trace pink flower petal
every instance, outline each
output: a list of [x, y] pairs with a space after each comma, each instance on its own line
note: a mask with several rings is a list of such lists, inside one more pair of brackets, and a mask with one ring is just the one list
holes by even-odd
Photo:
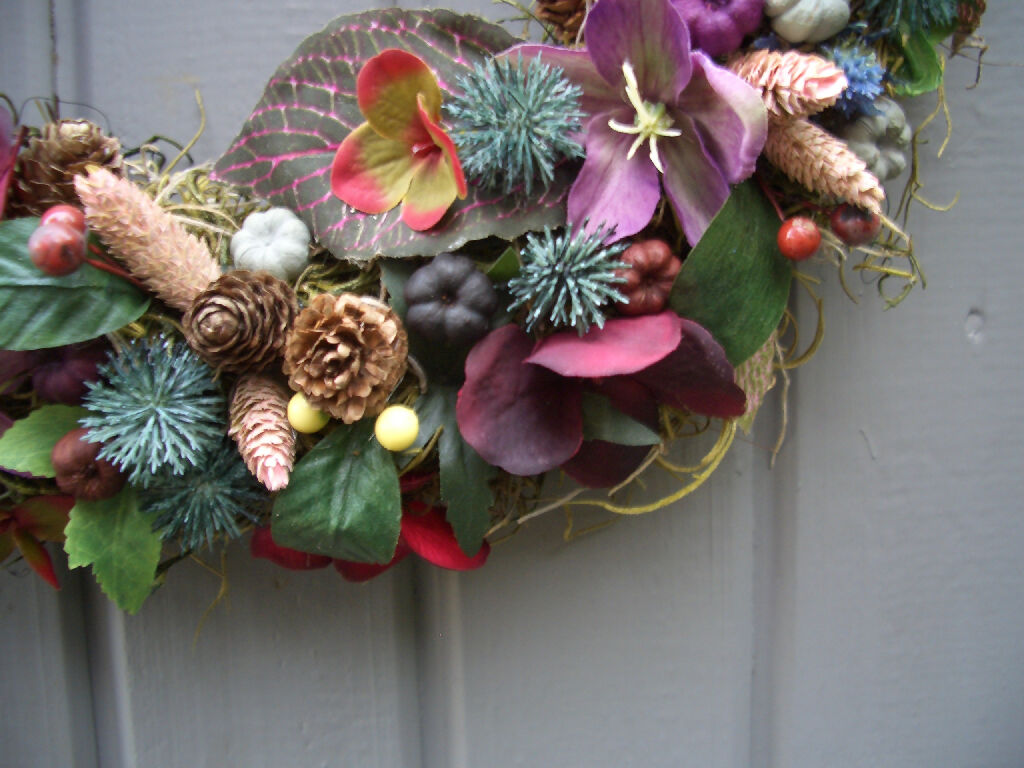
[[526, 362], [542, 366], [563, 376], [598, 378], [636, 373], [654, 364], [672, 352], [679, 345], [682, 327], [685, 321], [673, 312], [666, 310], [657, 314], [632, 317], [618, 317], [607, 320], [603, 328], [594, 327], [582, 337], [573, 331], [559, 332], [539, 342], [532, 353], [526, 358]]
[[456, 417], [462, 437], [489, 463], [517, 475], [541, 474], [563, 463], [577, 451], [582, 441], [581, 389], [579, 382], [564, 379], [543, 367], [524, 362], [534, 344], [533, 339], [513, 323], [496, 329], [475, 345], [467, 357], [465, 368], [466, 380], [459, 392], [456, 407]]
[[720, 169], [708, 156], [696, 131], [693, 120], [680, 112], [673, 112], [677, 128], [682, 128], [682, 135], [659, 143], [659, 149], [665, 169], [662, 181], [667, 195], [687, 239], [691, 245], [696, 244], [728, 197], [731, 190]]
[[406, 194], [417, 168], [411, 149], [402, 142], [380, 136], [369, 123], [364, 123], [347, 136], [338, 148], [332, 165], [331, 186], [334, 195], [356, 210], [369, 214], [383, 213], [395, 207]]
[[607, 120], [612, 117], [624, 122], [631, 122], [632, 118], [627, 111], [620, 110], [617, 114], [595, 116], [588, 125], [585, 162], [569, 193], [567, 207], [568, 222], [578, 227], [582, 226], [589, 232], [597, 231], [601, 225], [614, 229], [614, 239], [620, 239], [637, 233], [650, 222], [661, 196], [658, 171], [650, 160], [647, 148], [640, 148], [631, 159], [627, 159], [628, 152], [635, 139], [634, 135], [617, 132], [608, 126]]
[[677, 12], [667, 0], [601, 0], [590, 11], [584, 30], [588, 52], [596, 69], [606, 81], [614, 86], [624, 100], [623, 62], [628, 62], [634, 68], [642, 98], [652, 103], [673, 103], [691, 78], [691, 71], [689, 31]]
[[676, 108], [690, 116], [694, 120], [706, 150], [730, 183], [736, 183], [751, 176], [764, 145], [767, 132], [767, 115], [761, 96], [742, 79], [714, 63], [702, 53], [695, 51], [693, 77], [677, 103]]
[[386, 49], [366, 62], [357, 76], [357, 97], [360, 110], [376, 133], [409, 146], [431, 140], [418, 117], [418, 104], [422, 99], [434, 121], [440, 117], [441, 93], [434, 75], [425, 62], [409, 52], [398, 49]]

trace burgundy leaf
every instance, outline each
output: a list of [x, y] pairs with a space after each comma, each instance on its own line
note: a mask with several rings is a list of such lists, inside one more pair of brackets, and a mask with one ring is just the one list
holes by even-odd
[[746, 395], [736, 383], [734, 370], [727, 360], [724, 350], [706, 329], [692, 320], [682, 319], [682, 339], [677, 348], [662, 360], [631, 377], [647, 386], [659, 402], [705, 415], [726, 418], [736, 417], [745, 413]]
[[587, 440], [570, 460], [561, 465], [561, 469], [580, 484], [590, 487], [599, 488], [615, 486], [622, 482], [639, 467], [650, 450], [650, 446], [627, 446], [600, 440]]
[[364, 121], [355, 98], [355, 80], [364, 63], [385, 48], [403, 48], [424, 60], [436, 75], [443, 92], [452, 93], [458, 76], [469, 73], [475, 64], [515, 43], [515, 39], [501, 28], [475, 17], [441, 10], [411, 11], [391, 9], [341, 16], [319, 32], [307, 38], [271, 78], [262, 97], [236, 139], [215, 167], [215, 176], [298, 213], [310, 227], [316, 238], [337, 257], [363, 263], [381, 253], [394, 257], [427, 256], [454, 249], [468, 241], [493, 236], [511, 239], [527, 231], [565, 223], [565, 198], [574, 174], [568, 167], [556, 171], [556, 179], [544, 195], [529, 200], [471, 188], [466, 199], [456, 202], [437, 226], [425, 232], [415, 232], [400, 221], [400, 208], [378, 216], [360, 213], [342, 203], [330, 190], [330, 172], [335, 151], [345, 137]]
[[[467, 556], [459, 546], [452, 527], [445, 519], [443, 509], [434, 507], [426, 509], [422, 514], [403, 514], [401, 538], [411, 550], [435, 566], [455, 570], [471, 570], [481, 567], [486, 561], [490, 551], [489, 543], [484, 541], [477, 554], [472, 557]], [[413, 502], [410, 506], [426, 507], [420, 503]]]
[[504, 326], [492, 332], [473, 347], [466, 360], [466, 380], [458, 395], [456, 414], [459, 428], [465, 440], [489, 463], [517, 475], [530, 475], [543, 473], [565, 462], [577, 451], [582, 441], [581, 382], [563, 378], [545, 368], [524, 362], [534, 344], [532, 338], [514, 324]]
[[683, 320], [673, 312], [667, 310], [657, 314], [632, 317], [618, 317], [607, 320], [603, 328], [593, 328], [581, 338], [575, 331], [559, 332], [539, 342], [527, 362], [542, 366], [564, 376], [597, 378], [634, 373], [650, 366], [668, 355], [679, 343]]

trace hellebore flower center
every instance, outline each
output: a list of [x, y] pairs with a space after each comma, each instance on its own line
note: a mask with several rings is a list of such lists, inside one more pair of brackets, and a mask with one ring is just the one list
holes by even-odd
[[673, 127], [674, 121], [666, 112], [666, 107], [664, 103], [654, 104], [643, 100], [640, 94], [638, 82], [632, 66], [627, 60], [622, 67], [626, 85], [625, 91], [627, 98], [636, 111], [633, 125], [627, 125], [613, 118], [608, 121], [609, 128], [621, 133], [638, 135], [627, 154], [627, 159], [632, 159], [644, 141], [650, 140], [650, 159], [659, 172], [665, 173], [657, 148], [658, 137], [672, 138], [682, 136], [682, 130]]

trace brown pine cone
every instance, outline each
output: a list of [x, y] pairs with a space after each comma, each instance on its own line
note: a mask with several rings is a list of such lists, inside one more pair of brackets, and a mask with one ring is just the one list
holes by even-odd
[[18, 156], [11, 192], [10, 217], [38, 216], [56, 204], [68, 204], [80, 207], [79, 199], [74, 186], [74, 176], [84, 172], [88, 165], [104, 166], [116, 174], [121, 173], [123, 163], [118, 138], [106, 136], [98, 126], [86, 120], [65, 120], [43, 126], [41, 136], [30, 139], [28, 147]]
[[286, 343], [284, 369], [292, 389], [303, 392], [311, 403], [348, 424], [379, 413], [406, 370], [408, 343], [406, 332], [399, 318], [389, 306], [372, 298], [351, 294], [340, 295], [320, 294], [298, 316]]
[[552, 26], [564, 45], [570, 45], [578, 42], [580, 28], [585, 20], [587, 9], [587, 0], [535, 0], [535, 11], [538, 18]]
[[288, 331], [298, 312], [297, 298], [288, 284], [266, 272], [236, 270], [223, 275], [209, 285], [208, 289], [197, 296], [183, 318], [185, 337], [191, 347], [212, 367], [230, 373], [255, 372], [264, 369], [282, 354]]

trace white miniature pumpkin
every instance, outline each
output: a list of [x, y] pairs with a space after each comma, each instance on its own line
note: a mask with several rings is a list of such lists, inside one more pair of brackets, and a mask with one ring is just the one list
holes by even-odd
[[897, 102], [885, 97], [879, 97], [872, 104], [879, 112], [869, 115], [862, 115], [839, 132], [839, 136], [845, 140], [850, 149], [868, 165], [868, 170], [881, 181], [898, 177], [905, 169], [907, 164], [906, 151], [911, 139], [911, 128], [907, 123], [904, 111]]
[[309, 263], [310, 232], [304, 222], [289, 209], [279, 207], [255, 213], [247, 217], [242, 227], [231, 239], [230, 250], [236, 268], [254, 271], [264, 270], [283, 280], [290, 282], [296, 279]]
[[850, 9], [848, 0], [766, 0], [764, 9], [767, 16], [772, 18], [771, 25], [776, 34], [788, 42], [795, 44], [820, 42], [833, 36], [845, 27], [850, 17]]

